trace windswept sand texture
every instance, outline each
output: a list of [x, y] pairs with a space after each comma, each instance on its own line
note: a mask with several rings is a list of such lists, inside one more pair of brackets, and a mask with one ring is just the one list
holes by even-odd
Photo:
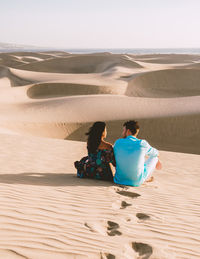
[[[83, 54], [77, 55], [64, 52], [49, 51], [41, 53], [28, 52], [0, 53], [0, 178], [0, 219], [1, 223], [0, 234], [0, 258], [59, 258], [115, 258], [119, 259], [146, 258], [160, 259], [187, 258], [200, 258], [199, 238], [200, 224], [200, 207], [199, 194], [200, 172], [200, 74], [199, 69], [200, 55], [124, 55], [107, 53]], [[106, 120], [108, 128], [108, 140], [113, 143], [120, 136], [123, 122], [130, 119], [138, 119], [141, 126], [140, 136], [162, 151], [163, 170], [155, 173], [155, 180], [138, 188], [118, 186], [110, 183], [76, 178], [73, 162], [86, 154], [85, 133], [95, 120]]]
[[22, 66], [21, 69], [35, 71], [50, 72], [55, 73], [73, 73], [77, 74], [88, 73], [100, 73], [105, 71], [116, 66], [122, 66], [128, 68], [141, 68], [141, 66], [133, 61], [129, 58], [123, 55], [114, 54], [116, 55], [108, 54], [103, 55], [101, 54], [90, 54], [86, 55], [73, 55], [66, 57], [55, 58], [47, 60], [37, 63], [32, 63]]
[[139, 75], [133, 79], [129, 81], [126, 93], [125, 94], [129, 96], [142, 97], [149, 97], [153, 98], [157, 97], [160, 98], [177, 97], [192, 96], [196, 96], [200, 95], [200, 75], [199, 70], [173, 69], [166, 69], [168, 70], [163, 70], [150, 72]]

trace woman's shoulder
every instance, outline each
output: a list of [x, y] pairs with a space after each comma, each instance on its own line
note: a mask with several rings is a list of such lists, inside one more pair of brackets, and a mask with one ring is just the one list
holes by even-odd
[[99, 150], [100, 149], [112, 150], [113, 148], [112, 144], [108, 142], [104, 142], [106, 141], [102, 142], [101, 142], [99, 146]]

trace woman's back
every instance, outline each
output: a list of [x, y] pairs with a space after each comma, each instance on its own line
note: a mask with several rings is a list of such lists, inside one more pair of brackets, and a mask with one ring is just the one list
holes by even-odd
[[105, 180], [113, 180], [113, 176], [110, 164], [111, 163], [115, 164], [114, 155], [112, 145], [104, 140], [106, 137], [107, 133], [106, 126], [105, 122], [95, 122], [86, 134], [87, 135], [88, 135], [87, 147], [88, 151], [88, 156], [83, 158], [79, 161], [75, 162], [75, 166], [77, 169], [77, 176], [81, 178], [87, 177], [88, 178], [100, 179]]
[[102, 145], [100, 149], [99, 147], [95, 153], [88, 153], [88, 156], [83, 158], [79, 163], [79, 168], [76, 169], [78, 169], [77, 176], [81, 178], [91, 178], [95, 179], [112, 181], [113, 180], [113, 176], [110, 164], [111, 162], [115, 167], [115, 162], [113, 150], [110, 146], [109, 149], [102, 148]]

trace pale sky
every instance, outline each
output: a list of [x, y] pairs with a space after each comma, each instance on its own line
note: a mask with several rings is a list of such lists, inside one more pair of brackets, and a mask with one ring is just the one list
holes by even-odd
[[200, 47], [200, 35], [199, 31], [200, 25], [200, 0], [0, 0], [0, 42], [12, 43], [50, 47], [73, 48], [177, 48], [181, 47], [186, 48]]

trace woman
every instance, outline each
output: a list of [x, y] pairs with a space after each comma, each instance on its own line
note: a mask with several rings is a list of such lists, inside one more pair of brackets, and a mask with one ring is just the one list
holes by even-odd
[[88, 155], [87, 157], [83, 157], [80, 161], [76, 161], [74, 164], [77, 169], [77, 177], [84, 178], [91, 178], [95, 179], [112, 181], [113, 180], [113, 176], [110, 164], [111, 162], [115, 167], [115, 162], [112, 144], [109, 143], [104, 140], [106, 138], [107, 134], [106, 126], [105, 122], [102, 122], [98, 121], [93, 124], [89, 131], [89, 132], [85, 134], [88, 135], [87, 145]]

